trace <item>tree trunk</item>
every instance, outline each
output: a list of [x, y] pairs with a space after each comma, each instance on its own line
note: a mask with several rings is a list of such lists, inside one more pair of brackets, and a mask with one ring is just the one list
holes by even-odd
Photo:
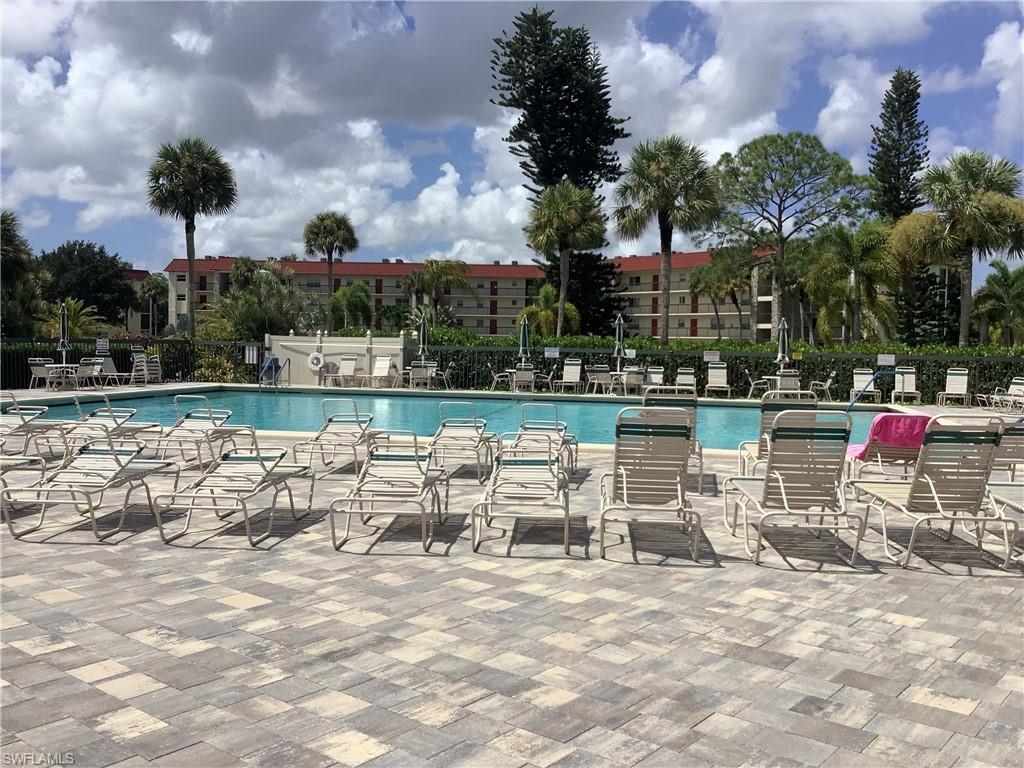
[[854, 342], [858, 342], [862, 340], [862, 298], [860, 292], [860, 282], [858, 273], [855, 271], [851, 271], [851, 277], [853, 294], [852, 309], [852, 337]]
[[757, 343], [757, 331], [759, 302], [758, 301], [760, 276], [759, 269], [755, 267], [750, 271], [750, 326], [749, 330], [751, 343]]
[[771, 281], [772, 291], [771, 332], [773, 341], [778, 337], [778, 332], [784, 312], [785, 290], [784, 262], [785, 248], [785, 242], [778, 242], [777, 251], [774, 261]]
[[556, 336], [560, 337], [563, 331], [565, 310], [569, 280], [570, 258], [570, 252], [566, 249], [560, 249], [559, 254], [559, 291], [556, 328]]
[[[333, 280], [333, 249], [327, 253], [326, 263], [327, 261], [327, 281], [328, 297], [327, 304], [328, 308], [327, 317], [327, 332], [329, 336], [333, 330], [333, 314], [330, 310], [330, 300], [334, 293]], [[346, 326], [348, 325], [347, 314], [347, 309], [343, 313]]]
[[716, 298], [712, 297], [712, 302], [714, 314], [716, 319], [717, 337], [718, 340], [721, 341], [722, 335], [721, 323], [718, 304]]
[[672, 226], [665, 212], [659, 212], [658, 217], [661, 253], [660, 276], [660, 299], [661, 303], [660, 312], [659, 342], [663, 344], [668, 344], [669, 317], [671, 296], [670, 292], [671, 280], [671, 256]]
[[195, 217], [190, 217], [185, 220], [186, 251], [188, 266], [188, 287], [186, 293], [186, 308], [188, 328], [187, 335], [194, 339], [196, 329], [195, 306], [196, 274], [196, 257], [194, 237], [195, 227]]
[[739, 326], [739, 337], [742, 341], [742, 312], [738, 296], [735, 290], [730, 292], [730, 299], [737, 313], [737, 319]]
[[966, 242], [960, 257], [960, 272], [961, 288], [959, 334], [959, 346], [964, 347], [969, 346], [970, 317], [972, 309], [973, 299], [972, 291], [973, 287], [973, 246], [972, 242]]

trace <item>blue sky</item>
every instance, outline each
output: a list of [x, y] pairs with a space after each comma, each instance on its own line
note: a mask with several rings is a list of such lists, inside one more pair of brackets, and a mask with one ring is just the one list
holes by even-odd
[[[49, 249], [67, 239], [94, 239], [142, 268], [159, 269], [184, 248], [180, 224], [156, 217], [145, 208], [145, 171], [159, 142], [200, 134], [221, 148], [239, 176], [240, 204], [231, 215], [201, 222], [197, 238], [199, 253], [274, 256], [299, 250], [302, 224], [319, 208], [343, 209], [352, 217], [363, 244], [355, 258], [453, 256], [474, 261], [530, 258], [521, 234], [528, 204], [516, 163], [501, 140], [514, 117], [491, 105], [487, 61], [491, 42], [523, 6], [512, 3], [253, 3], [9, 3], [4, 4], [2, 110], [2, 202], [20, 212], [33, 248]], [[601, 3], [553, 4], [560, 22], [588, 25], [609, 68], [615, 112], [629, 116], [633, 136], [618, 148], [625, 155], [636, 140], [676, 132], [703, 145], [711, 158], [765, 132], [797, 130], [815, 132], [864, 171], [870, 132], [889, 75], [896, 66], [913, 67], [924, 80], [922, 115], [931, 129], [932, 159], [937, 162], [959, 147], [979, 148], [1024, 162], [1024, 59], [1021, 10], [1017, 3]], [[611, 240], [610, 255], [652, 251], [657, 243], [652, 231], [636, 243]]]

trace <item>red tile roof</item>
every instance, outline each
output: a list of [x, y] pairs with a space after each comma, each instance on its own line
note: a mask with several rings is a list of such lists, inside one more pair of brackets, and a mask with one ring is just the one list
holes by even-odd
[[[423, 267], [422, 262], [400, 262], [334, 261], [334, 272], [335, 276], [404, 276]], [[469, 264], [471, 278], [512, 278], [543, 279], [543, 272], [535, 264]], [[660, 268], [660, 253], [654, 253], [649, 255], [620, 257], [613, 259], [623, 272], [656, 271]], [[672, 267], [676, 269], [690, 268], [711, 262], [708, 250], [692, 252], [672, 252]], [[205, 257], [196, 260], [196, 269], [198, 273], [228, 272], [236, 261], [236, 257]], [[326, 275], [326, 265], [324, 261], [278, 262], [298, 275]], [[174, 259], [164, 269], [168, 272], [187, 272], [187, 259]]]
[[150, 272], [146, 270], [130, 268], [124, 270], [125, 278], [131, 281], [141, 281], [150, 276]]
[[[349, 276], [405, 276], [423, 267], [422, 263], [414, 262], [384, 262], [334, 261], [334, 275], [338, 277]], [[469, 264], [470, 276], [480, 278], [510, 278], [539, 279], [543, 278], [543, 272], [536, 265], [532, 264]], [[229, 272], [237, 257], [205, 257], [196, 260], [197, 273]], [[325, 261], [308, 261], [300, 260], [292, 262], [278, 262], [281, 266], [291, 270], [297, 275], [326, 275], [327, 267]], [[164, 269], [168, 272], [187, 272], [187, 259], [174, 259]]]
[[[655, 271], [660, 270], [661, 258], [660, 253], [654, 253], [650, 255], [619, 257], [614, 260], [622, 272]], [[710, 253], [706, 251], [699, 251], [695, 252], [672, 252], [671, 267], [677, 269], [686, 269], [701, 265], [710, 263]]]

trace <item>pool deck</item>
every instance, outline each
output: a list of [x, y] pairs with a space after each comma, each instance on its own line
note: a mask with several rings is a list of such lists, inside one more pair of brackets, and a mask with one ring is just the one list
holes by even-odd
[[[128, 530], [100, 544], [68, 507], [57, 508], [44, 529], [19, 542], [0, 532], [2, 750], [5, 756], [74, 753], [76, 766], [243, 766], [314, 768], [333, 766], [556, 766], [560, 768], [618, 766], [1017, 766], [1024, 747], [1024, 578], [962, 539], [925, 538], [909, 570], [885, 559], [874, 518], [856, 568], [842, 564], [833, 537], [787, 532], [771, 534], [762, 566], [754, 566], [721, 521], [721, 481], [735, 471], [735, 460], [716, 453], [706, 459], [704, 495], [689, 494], [706, 527], [699, 563], [689, 558], [687, 536], [671, 525], [635, 525], [612, 539], [608, 561], [597, 557], [598, 476], [610, 466], [609, 452], [583, 449], [571, 496], [572, 555], [562, 553], [560, 525], [536, 523], [493, 529], [476, 554], [471, 551], [466, 515], [481, 488], [464, 469], [453, 480], [451, 514], [428, 555], [420, 549], [418, 521], [383, 518], [338, 553], [331, 548], [326, 507], [352, 480], [346, 473], [319, 483], [310, 516], [296, 523], [283, 516], [276, 533], [257, 550], [248, 547], [242, 525], [197, 514], [190, 535], [164, 546], [145, 507], [133, 507]], [[889, 533], [905, 542], [907, 527]]]

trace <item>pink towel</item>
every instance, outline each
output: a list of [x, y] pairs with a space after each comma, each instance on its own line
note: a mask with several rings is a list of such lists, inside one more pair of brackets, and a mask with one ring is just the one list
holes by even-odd
[[[869, 430], [868, 443], [873, 441], [887, 446], [903, 448], [918, 448], [923, 444], [926, 427], [932, 417], [922, 414], [905, 414], [883, 413], [875, 417]], [[847, 447], [847, 458], [861, 460], [865, 459], [867, 444], [854, 444]]]

